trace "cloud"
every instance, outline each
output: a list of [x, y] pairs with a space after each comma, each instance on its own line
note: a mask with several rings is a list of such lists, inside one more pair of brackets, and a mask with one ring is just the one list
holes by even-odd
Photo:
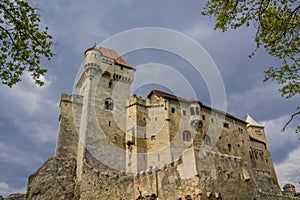
[[[136, 89], [145, 85], [150, 84], [155, 84], [157, 88], [159, 86], [158, 85], [169, 90], [173, 92], [173, 94], [180, 97], [184, 97], [188, 98], [192, 97], [196, 100], [196, 95], [194, 92], [190, 83], [181, 73], [169, 66], [157, 63], [148, 63], [146, 64], [138, 67], [136, 72], [135, 73], [135, 79], [131, 86], [131, 92], [135, 92]], [[148, 93], [150, 92], [149, 90]]]
[[[294, 110], [299, 101], [281, 99], [277, 90], [277, 86], [273, 84], [262, 84], [263, 68], [275, 62], [268, 56], [260, 51], [251, 61], [247, 57], [255, 47], [252, 40], [255, 33], [248, 29], [244, 29], [223, 33], [213, 30], [213, 23], [206, 17], [202, 17], [200, 13], [203, 2], [191, 2], [187, 3], [179, 0], [169, 1], [161, 1], [157, 0], [149, 1], [130, 0], [126, 1], [100, 1], [88, 0], [84, 2], [71, 0], [53, 0], [51, 1], [35, 1], [41, 11], [43, 25], [49, 26], [49, 31], [54, 37], [54, 51], [58, 54], [51, 62], [46, 64], [48, 71], [45, 77], [46, 86], [38, 87], [34, 85], [28, 74], [24, 76], [22, 83], [10, 89], [0, 85], [0, 125], [1, 129], [0, 140], [0, 170], [4, 173], [0, 174], [0, 192], [10, 193], [18, 191], [25, 185], [29, 173], [37, 169], [39, 165], [43, 162], [42, 158], [53, 155], [58, 123], [57, 119], [59, 110], [58, 105], [60, 92], [71, 92], [76, 72], [84, 57], [84, 50], [114, 34], [132, 28], [148, 26], [166, 27], [177, 30], [189, 35], [202, 44], [217, 64], [222, 75], [227, 92], [229, 111], [242, 119], [248, 111], [256, 120], [265, 122], [268, 140], [280, 181], [281, 173], [287, 172], [288, 164], [296, 154], [291, 152], [297, 152], [297, 140], [290, 127], [289, 132], [284, 135], [279, 131], [288, 117], [290, 112]], [[163, 57], [158, 61], [151, 58], [149, 62], [155, 62], [172, 66], [177, 65], [186, 66], [171, 57]], [[200, 81], [197, 84], [197, 95], [201, 96], [200, 101], [208, 97], [204, 83]], [[132, 60], [137, 62], [146, 57], [147, 52], [138, 56], [134, 56]], [[175, 92], [188, 98], [181, 87], [175, 87]], [[156, 71], [150, 74], [154, 76], [161, 71]], [[170, 80], [168, 84], [177, 85]], [[166, 59], [166, 63], [161, 61]], [[31, 166], [29, 161], [33, 161]]]
[[274, 119], [280, 117], [289, 113], [293, 113], [296, 108], [295, 104], [296, 104], [299, 98], [290, 99], [286, 99], [281, 97], [278, 91], [278, 85], [272, 82], [267, 83], [263, 84], [258, 81], [257, 82], [249, 83], [248, 86], [250, 87], [245, 87], [245, 90], [237, 93], [231, 91], [228, 96], [228, 110], [233, 114], [241, 118], [244, 118], [246, 113], [252, 114], [256, 119], [260, 121], [268, 119]]
[[1, 142], [0, 143], [0, 158], [1, 162], [17, 165], [20, 167], [25, 167], [29, 168], [32, 167], [32, 163], [38, 163], [43, 161], [42, 159], [34, 155], [34, 153], [26, 152], [16, 147], [9, 146]]
[[[29, 73], [25, 72], [22, 78], [24, 79], [19, 83], [11, 88], [4, 86], [0, 86], [0, 92], [5, 94], [2, 100], [3, 102], [2, 108], [7, 110], [7, 114], [11, 113], [14, 114], [18, 113], [23, 112], [27, 114], [32, 114], [42, 112], [46, 108], [54, 109], [55, 103], [51, 101], [52, 100], [46, 97], [49, 93], [49, 88], [51, 88], [51, 80], [48, 80], [44, 77], [42, 77], [46, 84], [45, 86], [41, 87], [34, 84], [34, 82], [30, 76]], [[8, 108], [3, 106], [4, 105], [14, 105], [14, 107]]]
[[5, 182], [0, 182], [0, 195], [3, 195], [5, 197], [9, 195], [9, 194], [18, 193], [25, 194], [26, 190], [26, 187], [16, 188], [14, 188], [14, 187], [10, 185]]
[[281, 188], [286, 184], [288, 183], [292, 183], [296, 188], [296, 192], [300, 192], [299, 182], [300, 180], [300, 165], [299, 167], [300, 160], [300, 156], [299, 158], [300, 152], [300, 147], [297, 148], [287, 154], [286, 157], [287, 157], [285, 161], [281, 163], [275, 164], [275, 168], [277, 172], [277, 174]]
[[299, 141], [298, 139], [300, 136], [296, 134], [295, 133], [296, 124], [290, 124], [285, 131], [286, 132], [281, 132], [282, 128], [289, 119], [290, 118], [289, 114], [281, 117], [264, 121], [261, 122], [265, 127], [267, 137], [273, 160], [276, 164], [287, 162], [288, 154], [298, 148], [299, 148]]
[[56, 140], [57, 126], [47, 123], [47, 122], [35, 120], [36, 121], [21, 121], [20, 119], [16, 119], [15, 118], [14, 123], [18, 128], [20, 131], [20, 133], [26, 136], [32, 140], [33, 142], [40, 143], [45, 143], [45, 142], [49, 143], [53, 142], [53, 144]]
[[57, 104], [58, 100], [53, 101], [49, 95], [51, 94], [51, 80], [48, 80], [43, 77], [44, 81], [46, 82], [46, 86], [40, 87], [34, 84], [34, 82], [31, 78], [28, 73], [25, 73], [22, 82], [18, 84], [12, 88], [7, 88], [4, 86], [0, 86], [0, 92], [5, 94], [2, 99], [2, 102], [0, 106], [0, 109], [2, 113], [2, 117], [12, 122], [15, 127], [19, 129], [19, 133], [26, 135], [30, 138], [36, 142], [54, 142], [55, 140], [57, 130], [55, 124], [57, 124], [56, 118], [53, 117], [58, 115], [58, 108]]

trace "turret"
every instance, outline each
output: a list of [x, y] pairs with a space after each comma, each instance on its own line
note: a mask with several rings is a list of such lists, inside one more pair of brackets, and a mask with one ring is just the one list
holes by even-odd
[[258, 123], [247, 113], [247, 115], [246, 122], [248, 123], [247, 126], [247, 130], [250, 136], [256, 139], [258, 139], [262, 141], [267, 144], [266, 135], [265, 136], [264, 126]]

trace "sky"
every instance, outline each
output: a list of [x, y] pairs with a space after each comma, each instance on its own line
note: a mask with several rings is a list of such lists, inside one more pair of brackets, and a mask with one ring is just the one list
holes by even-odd
[[[41, 62], [49, 70], [43, 78], [46, 84], [42, 87], [36, 86], [27, 73], [23, 76], [22, 81], [12, 88], [0, 84], [0, 195], [5, 196], [11, 193], [25, 193], [27, 185], [28, 176], [32, 174], [50, 157], [54, 155], [57, 136], [60, 94], [64, 93], [71, 94], [78, 71], [84, 58], [84, 51], [95, 44], [99, 44], [114, 35], [126, 31], [138, 28], [155, 27], [173, 30], [182, 33], [201, 45], [213, 61], [219, 72], [225, 89], [227, 111], [240, 119], [245, 120], [247, 112], [258, 122], [264, 125], [272, 157], [279, 181], [281, 187], [288, 182], [294, 184], [299, 192], [300, 170], [300, 154], [299, 135], [295, 134], [295, 126], [299, 121], [299, 117], [290, 125], [284, 133], [280, 131], [298, 105], [300, 98], [283, 99], [278, 91], [279, 86], [274, 82], [263, 82], [263, 72], [268, 66], [280, 64], [277, 60], [271, 57], [262, 49], [257, 51], [255, 57], [249, 60], [248, 55], [256, 49], [253, 40], [255, 32], [251, 27], [225, 32], [213, 29], [214, 20], [200, 14], [203, 7], [203, 2], [193, 0], [189, 1], [171, 0], [158, 1], [132, 0], [112, 0], [108, 1], [98, 0], [88, 0], [84, 1], [76, 0], [49, 0], [43, 1], [31, 0], [40, 10], [42, 26], [48, 26], [55, 43], [53, 50], [56, 55], [51, 61]], [[146, 85], [133, 89], [132, 93], [144, 95], [157, 87], [166, 89], [170, 88], [178, 95], [190, 99], [183, 84], [178, 84], [176, 77], [181, 76], [193, 85], [193, 90], [200, 101], [208, 105], [212, 103], [208, 82], [205, 77], [195, 76], [190, 63], [174, 54], [156, 49], [149, 49], [145, 48], [128, 53], [123, 56], [127, 63], [137, 67], [136, 82], [143, 80], [148, 76], [153, 77], [153, 85]], [[158, 80], [171, 80], [162, 86], [154, 82]], [[161, 43], [169, 39], [161, 35]], [[181, 46], [176, 41], [172, 41], [174, 45]], [[129, 45], [124, 41], [120, 45]]]

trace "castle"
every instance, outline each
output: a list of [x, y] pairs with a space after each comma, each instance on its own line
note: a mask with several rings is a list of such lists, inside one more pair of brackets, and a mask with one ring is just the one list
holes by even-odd
[[[241, 120], [230, 114], [205, 105], [196, 100], [183, 98], [158, 90], [154, 90], [144, 99], [136, 95], [130, 96], [130, 85], [134, 79], [135, 68], [124, 61], [114, 50], [93, 46], [85, 51], [85, 59], [83, 69], [76, 83], [78, 94], [62, 94], [60, 103], [59, 128], [55, 157], [51, 158], [34, 174], [29, 179], [27, 197], [31, 199], [48, 199], [50, 194], [52, 199], [173, 199], [283, 199], [278, 183], [266, 138], [264, 128], [248, 115], [246, 121]], [[50, 186], [42, 186], [45, 180], [54, 182], [60, 189], [58, 193]]]

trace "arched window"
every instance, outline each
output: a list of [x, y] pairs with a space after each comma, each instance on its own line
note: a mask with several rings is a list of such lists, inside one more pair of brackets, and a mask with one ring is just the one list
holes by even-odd
[[195, 115], [195, 112], [193, 107], [191, 107], [190, 110], [191, 115]]
[[105, 107], [104, 108], [108, 110], [113, 110], [113, 103], [112, 99], [108, 98], [110, 99], [106, 99], [105, 102]]
[[189, 141], [187, 142], [191, 141], [191, 133], [189, 131], [185, 130], [183, 133], [183, 141]]
[[232, 145], [230, 144], [228, 144], [228, 151], [231, 152], [232, 150]]
[[196, 115], [199, 115], [200, 114], [199, 107], [197, 107], [195, 108], [196, 112]]

